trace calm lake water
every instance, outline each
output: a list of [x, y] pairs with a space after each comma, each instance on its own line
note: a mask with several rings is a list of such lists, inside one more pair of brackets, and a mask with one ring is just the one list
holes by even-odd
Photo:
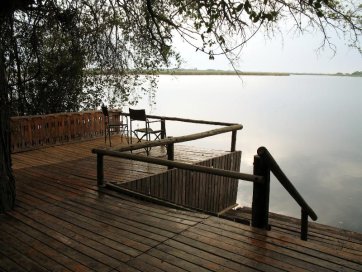
[[[319, 76], [262, 77], [251, 76], [239, 78], [235, 76], [159, 76], [159, 89], [156, 95], [156, 104], [150, 107], [146, 98], [137, 107], [145, 107], [148, 113], [196, 119], [241, 123], [244, 127], [238, 134], [237, 149], [243, 152], [242, 157], [241, 172], [252, 173], [253, 158], [259, 145], [267, 147], [291, 181], [318, 215], [318, 222], [351, 230], [362, 232], [362, 78]], [[271, 211], [300, 218], [300, 209], [276, 179], [272, 177], [270, 204]], [[226, 150], [230, 148], [230, 133], [189, 143], [195, 146]], [[167, 123], [168, 137], [208, 130], [210, 126], [175, 123]], [[238, 202], [241, 206], [251, 206], [252, 185], [245, 181], [239, 181]]]

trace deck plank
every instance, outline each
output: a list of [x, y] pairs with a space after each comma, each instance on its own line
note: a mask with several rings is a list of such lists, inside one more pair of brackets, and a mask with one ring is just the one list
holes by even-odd
[[[103, 188], [98, 188], [96, 184], [96, 156], [89, 151], [93, 148], [105, 148], [104, 138], [96, 139], [13, 154], [14, 171], [17, 182], [17, 201], [15, 209], [0, 217], [0, 271], [127, 271], [131, 272], [148, 271], [290, 271], [362, 271], [362, 235], [312, 223], [309, 242], [301, 241], [298, 237], [298, 219], [271, 216], [272, 231], [265, 231], [205, 214], [174, 209], [137, 199]], [[158, 166], [108, 157], [105, 161], [107, 181], [124, 182], [163, 172], [166, 168]], [[223, 152], [176, 145], [176, 160], [189, 163], [195, 163], [225, 154]], [[151, 188], [141, 181], [138, 185], [147, 191], [170, 195], [177, 203], [188, 197], [187, 193], [181, 196], [169, 190], [168, 185], [163, 191], [156, 185], [168, 182], [166, 177], [154, 183]], [[165, 149], [152, 148], [151, 155], [165, 158]], [[204, 192], [214, 192], [206, 178], [202, 178]], [[191, 186], [188, 190], [192, 193], [196, 180], [191, 180], [191, 174], [185, 176]], [[114, 137], [112, 143], [116, 146], [121, 146], [120, 137]], [[196, 204], [199, 199], [192, 199]], [[137, 152], [143, 154], [144, 149]]]

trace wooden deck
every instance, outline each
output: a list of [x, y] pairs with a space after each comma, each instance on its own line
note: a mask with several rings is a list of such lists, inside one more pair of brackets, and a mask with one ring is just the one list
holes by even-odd
[[[328, 239], [312, 239], [307, 242], [300, 240], [289, 232], [274, 228], [270, 232], [257, 229], [238, 223], [203, 214], [171, 209], [96, 187], [96, 157], [90, 153], [91, 148], [104, 146], [103, 139], [94, 140], [13, 154], [14, 169], [17, 180], [17, 203], [15, 211], [0, 216], [0, 271], [253, 271], [362, 271], [362, 235], [326, 227], [323, 232], [328, 231]], [[109, 158], [110, 162], [104, 164], [112, 168], [112, 178], [122, 181], [137, 176], [164, 170], [159, 167]], [[206, 152], [188, 148], [180, 149], [176, 147], [176, 159], [188, 162], [200, 160], [208, 156], [214, 156], [217, 152]], [[153, 149], [153, 155], [163, 156], [162, 150]], [[281, 222], [285, 226], [292, 224]]]

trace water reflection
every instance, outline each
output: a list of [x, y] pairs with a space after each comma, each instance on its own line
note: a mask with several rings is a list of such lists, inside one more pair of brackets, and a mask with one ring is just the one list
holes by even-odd
[[[245, 128], [238, 133], [237, 148], [243, 151], [241, 171], [251, 173], [253, 157], [258, 147], [263, 145], [267, 147], [299, 191], [319, 216], [319, 222], [362, 232], [362, 197], [362, 128], [361, 124], [362, 114], [362, 93], [359, 88], [362, 84], [362, 78], [315, 76], [267, 77], [245, 77], [241, 80], [235, 76], [161, 76], [159, 80], [159, 90], [156, 96], [156, 105], [148, 111], [156, 114], [189, 118], [241, 123]], [[271, 197], [271, 211], [300, 217], [300, 211], [298, 207], [281, 186], [272, 180]], [[192, 142], [190, 144], [217, 149], [228, 149], [230, 145], [230, 137], [223, 135]], [[206, 130], [207, 126], [196, 126], [167, 123], [168, 135], [176, 136]], [[241, 205], [251, 205], [251, 184], [242, 181], [239, 186], [238, 201]], [[144, 104], [138, 106], [147, 108], [147, 100]]]

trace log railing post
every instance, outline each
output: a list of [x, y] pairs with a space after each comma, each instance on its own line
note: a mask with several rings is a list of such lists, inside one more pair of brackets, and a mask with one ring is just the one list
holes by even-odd
[[270, 184], [270, 171], [265, 160], [261, 157], [255, 154], [254, 159], [254, 170], [253, 174], [265, 177], [264, 178], [264, 183], [258, 183], [254, 182], [253, 187], [252, 213], [252, 226], [265, 229], [269, 229], [268, 219], [269, 213], [269, 206]]
[[236, 149], [236, 145], [237, 131], [235, 130], [236, 131], [232, 131], [231, 144], [231, 152], [234, 152]]
[[99, 186], [103, 186], [104, 184], [104, 161], [103, 159], [104, 155], [102, 154], [97, 154], [97, 185]]
[[308, 231], [308, 216], [309, 216], [307, 212], [303, 208], [301, 211], [301, 240], [307, 241]]
[[161, 139], [165, 139], [166, 137], [166, 130], [165, 119], [161, 119]]
[[[174, 159], [174, 143], [170, 143], [168, 144], [167, 145], [167, 156], [168, 160], [173, 161]], [[173, 168], [172, 166], [168, 166], [168, 169], [172, 169]]]

